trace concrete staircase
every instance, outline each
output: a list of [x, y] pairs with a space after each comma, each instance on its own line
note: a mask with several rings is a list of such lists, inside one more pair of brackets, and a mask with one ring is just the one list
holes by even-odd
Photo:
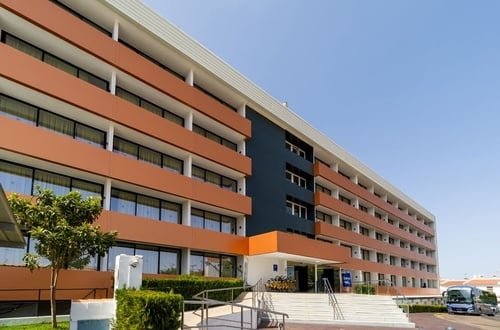
[[[343, 315], [343, 319], [339, 319], [338, 315], [334, 316], [332, 307], [329, 303], [329, 299], [327, 294], [319, 293], [287, 293], [267, 292], [265, 295], [265, 305], [271, 310], [288, 313], [289, 317], [285, 323], [297, 323], [320, 324], [367, 326], [373, 326], [405, 328], [415, 328], [415, 324], [410, 322], [405, 314], [396, 304], [392, 297], [388, 296], [361, 295], [359, 294], [335, 294], [340, 308]], [[264, 318], [269, 318], [269, 325], [274, 324], [279, 320], [273, 320], [272, 316], [263, 315]]]

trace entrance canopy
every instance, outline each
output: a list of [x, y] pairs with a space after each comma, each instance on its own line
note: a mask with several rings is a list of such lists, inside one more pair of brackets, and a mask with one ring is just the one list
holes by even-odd
[[10, 208], [7, 198], [1, 185], [0, 186], [0, 247], [22, 248], [25, 247], [25, 241], [24, 237], [15, 220]]
[[249, 240], [249, 256], [263, 256], [270, 258], [285, 260], [292, 262], [320, 265], [344, 263], [348, 261], [349, 257], [349, 252], [346, 248], [317, 240], [309, 239], [300, 235], [275, 231], [250, 237]]

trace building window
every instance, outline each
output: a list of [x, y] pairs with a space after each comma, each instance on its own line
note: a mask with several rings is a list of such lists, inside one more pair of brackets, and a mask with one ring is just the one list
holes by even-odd
[[391, 265], [395, 266], [396, 264], [396, 257], [392, 256], [390, 256], [390, 265]]
[[332, 216], [330, 214], [324, 213], [320, 211], [316, 211], [316, 219], [320, 221], [326, 222], [327, 223], [332, 224]]
[[113, 140], [113, 152], [121, 154], [131, 158], [143, 161], [170, 171], [179, 174], [183, 174], [183, 161], [168, 155], [166, 155], [148, 148], [137, 144], [119, 137], [115, 136]]
[[329, 189], [319, 184], [316, 184], [315, 187], [317, 192], [322, 192], [330, 196], [332, 195], [332, 191]]
[[175, 275], [180, 274], [181, 251], [180, 250], [141, 244], [133, 244], [118, 242], [116, 246], [111, 247], [108, 253], [107, 270], [114, 270], [116, 257], [121, 254], [134, 255], [143, 255], [143, 274], [171, 274]]
[[340, 219], [339, 222], [339, 227], [343, 228], [347, 230], [352, 231], [352, 223], [346, 220], [342, 219]]
[[52, 131], [57, 132], [83, 142], [98, 146], [103, 148], [105, 145], [106, 133], [86, 125], [74, 121], [67, 118], [29, 104], [5, 95], [0, 94], [0, 113], [8, 117], [27, 123], [48, 129]]
[[211, 140], [228, 148], [232, 150], [237, 151], [237, 144], [222, 137], [199, 126], [195, 124], [193, 124], [193, 132], [194, 132]]
[[342, 195], [339, 195], [339, 199], [340, 201], [349, 205], [351, 205], [351, 199], [348, 198]]
[[184, 126], [184, 120], [182, 117], [175, 114], [142, 98], [126, 90], [119, 87], [116, 87], [115, 95], [136, 105], [146, 110], [166, 119], [180, 126]]
[[368, 208], [360, 204], [359, 205], [359, 210], [364, 211], [362, 212], [368, 213]]
[[287, 213], [296, 216], [300, 218], [307, 219], [307, 208], [304, 206], [294, 202], [287, 200], [286, 203], [286, 207]]
[[388, 240], [389, 244], [394, 245], [395, 245], [395, 239], [393, 237], [389, 237]]
[[363, 272], [363, 281], [368, 284], [371, 282], [371, 273], [369, 272]]
[[84, 199], [90, 196], [103, 198], [103, 186], [98, 184], [38, 169], [36, 169], [13, 163], [0, 161], [0, 181], [5, 191], [14, 192], [27, 195], [33, 195], [35, 187], [39, 184], [42, 189], [50, 189], [56, 194], [65, 194], [70, 191], [79, 191]]
[[400, 266], [405, 268], [409, 263], [408, 264], [408, 260], [401, 258], [400, 262]]
[[369, 261], [370, 259], [370, 251], [365, 249], [361, 249], [361, 255], [363, 260], [365, 260]]
[[108, 91], [108, 83], [107, 81], [96, 76], [67, 62], [32, 45], [12, 35], [2, 31], [2, 42], [44, 62], [63, 71], [89, 83], [99, 88]]
[[111, 193], [111, 197], [110, 210], [113, 211], [127, 214], [146, 218], [179, 224], [181, 223], [182, 213], [182, 205], [148, 196], [147, 196], [112, 188]]
[[190, 256], [191, 261], [190, 268], [190, 275], [194, 275], [212, 277], [236, 277], [236, 257], [232, 256], [222, 255], [210, 253], [196, 252], [192, 252]]
[[377, 240], [382, 241], [383, 241], [383, 234], [376, 232], [376, 233], [375, 235]]
[[191, 211], [191, 226], [194, 227], [215, 231], [231, 234], [236, 234], [236, 219], [232, 217], [227, 216], [215, 213], [193, 208]]
[[387, 285], [386, 284], [385, 279], [385, 275], [381, 273], [379, 273], [378, 276], [378, 285], [383, 286]]
[[380, 213], [376, 212], [374, 214], [376, 218], [381, 219], [382, 219], [382, 215]]
[[300, 157], [305, 159], [306, 158], [306, 154], [304, 150], [301, 149], [295, 145], [287, 141], [285, 141], [285, 145], [286, 149], [299, 156]]
[[382, 253], [377, 253], [377, 263], [384, 263], [384, 254]]
[[292, 172], [287, 170], [286, 173], [286, 179], [293, 183], [294, 184], [300, 187], [307, 188], [306, 179]]
[[360, 226], [360, 233], [365, 236], [369, 237], [370, 233], [370, 230], [368, 228]]
[[198, 179], [200, 181], [209, 183], [222, 188], [228, 190], [235, 192], [237, 191], [237, 181], [223, 176], [211, 171], [202, 168], [194, 165], [192, 165], [192, 178]]

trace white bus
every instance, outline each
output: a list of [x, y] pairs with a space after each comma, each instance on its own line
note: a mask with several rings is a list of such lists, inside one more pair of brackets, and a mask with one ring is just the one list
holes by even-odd
[[493, 317], [497, 311], [497, 297], [495, 293], [483, 290], [473, 286], [461, 285], [463, 286], [450, 286], [444, 294], [448, 313], [473, 314], [479, 315], [480, 314], [485, 314]]

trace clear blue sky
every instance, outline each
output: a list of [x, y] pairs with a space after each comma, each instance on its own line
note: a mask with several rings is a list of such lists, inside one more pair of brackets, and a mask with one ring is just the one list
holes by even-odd
[[461, 278], [478, 274], [500, 276], [499, 240], [500, 232], [500, 0], [315, 0], [311, 1], [301, 0], [143, 0], [146, 4], [213, 52], [279, 101], [287, 101], [291, 109], [361, 161], [435, 215], [437, 222], [440, 274], [442, 278]]

